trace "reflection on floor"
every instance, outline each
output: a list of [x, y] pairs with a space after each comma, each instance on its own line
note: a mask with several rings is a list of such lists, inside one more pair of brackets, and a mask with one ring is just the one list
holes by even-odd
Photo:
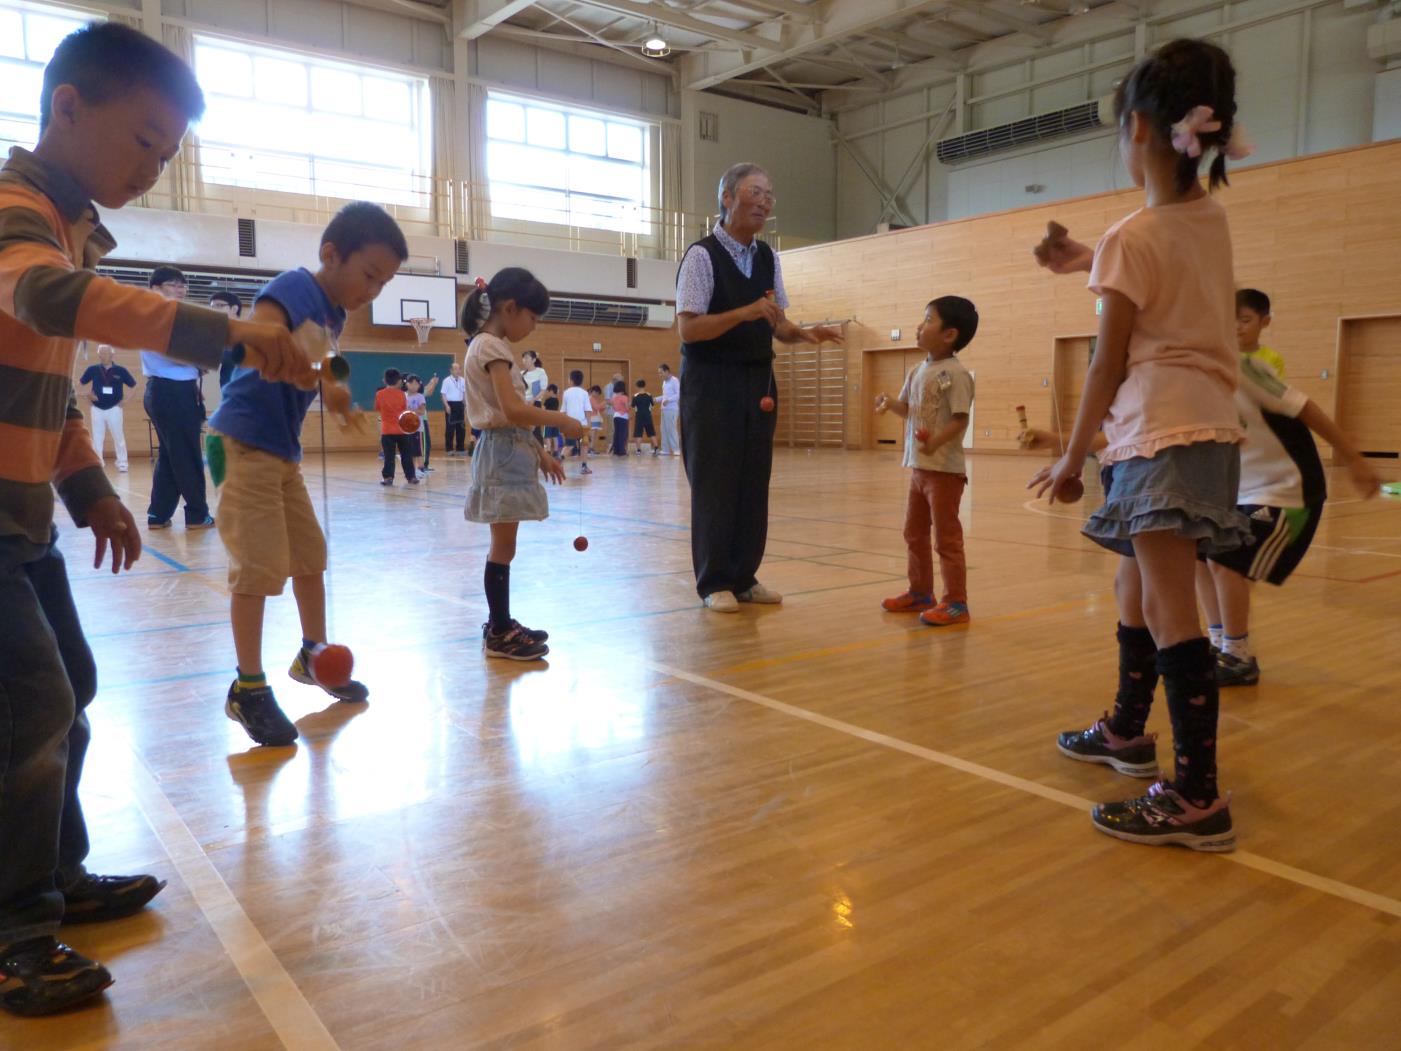
[[[1029, 504], [1022, 485], [1035, 460], [975, 457], [966, 505], [973, 624], [943, 632], [879, 610], [879, 599], [902, 590], [904, 474], [891, 453], [779, 451], [765, 583], [787, 594], [785, 605], [721, 617], [699, 608], [690, 574], [687, 491], [679, 459], [632, 456], [551, 491], [552, 519], [524, 526], [513, 574], [513, 614], [551, 632], [549, 663], [484, 662], [479, 652], [485, 531], [460, 515], [470, 461], [443, 459], [424, 487], [381, 489], [370, 458], [334, 457], [328, 466], [333, 636], [353, 647], [371, 704], [344, 707], [284, 676], [300, 636], [290, 595], [270, 603], [267, 654], [271, 683], [303, 734], [295, 749], [256, 749], [221, 710], [233, 669], [222, 549], [215, 533], [153, 533], [136, 572], [116, 578], [90, 568], [90, 537], [70, 529], [62, 540], [101, 675], [85, 789], [96, 871], [157, 871], [172, 882], [146, 915], [66, 936], [110, 965], [119, 979], [100, 1007], [41, 1022], [0, 1021], [4, 1048], [690, 1048], [1086, 1047], [1109, 1040], [1139, 1047], [1393, 1047], [1401, 1024], [1401, 842], [1395, 835], [1401, 768], [1394, 634], [1401, 617], [1401, 505], [1343, 500], [1331, 505], [1315, 549], [1288, 588], [1260, 592], [1254, 633], [1265, 671], [1261, 686], [1227, 693], [1222, 726], [1223, 784], [1234, 790], [1242, 853], [1228, 859], [1122, 845], [1093, 833], [1082, 810], [1091, 801], [1137, 794], [1143, 784], [1056, 756], [1053, 733], [1091, 721], [1113, 698], [1113, 559], [1079, 539], [1077, 523], [1099, 493], [1069, 510]], [[144, 511], [149, 469], [112, 477]], [[320, 506], [320, 461], [305, 465]]]

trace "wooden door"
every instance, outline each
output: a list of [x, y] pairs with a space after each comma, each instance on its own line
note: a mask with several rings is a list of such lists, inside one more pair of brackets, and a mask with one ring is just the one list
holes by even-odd
[[1338, 422], [1366, 456], [1388, 460], [1401, 460], [1401, 316], [1343, 320], [1340, 332]]
[[[1096, 339], [1092, 336], [1058, 337], [1055, 341], [1051, 406], [1052, 419], [1048, 421], [1052, 432], [1059, 431], [1066, 441], [1073, 429]], [[1033, 426], [1044, 426], [1034, 422]]]
[[[612, 378], [615, 373], [621, 373], [628, 385], [627, 392], [630, 400], [632, 395], [630, 362], [624, 359], [578, 358], [565, 358], [563, 363], [564, 367], [564, 378], [560, 385], [562, 391], [567, 386], [569, 373], [576, 369], [583, 372], [585, 377], [584, 384], [585, 388], [597, 385], [601, 387], [606, 397], [612, 394], [611, 386]], [[652, 390], [652, 383], [649, 378], [649, 392], [657, 397], [657, 391]]]
[[864, 385], [867, 396], [863, 411], [868, 416], [872, 447], [879, 448], [893, 447], [900, 448], [903, 442], [904, 420], [895, 413], [878, 414], [874, 412], [874, 402], [877, 395], [883, 392], [894, 398], [898, 396], [903, 386], [905, 377], [921, 356], [919, 351], [896, 348], [869, 352], [865, 356], [867, 380]]

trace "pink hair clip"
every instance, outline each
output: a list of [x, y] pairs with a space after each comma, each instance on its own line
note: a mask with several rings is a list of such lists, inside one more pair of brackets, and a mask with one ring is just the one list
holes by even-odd
[[483, 290], [487, 288], [487, 282], [480, 276], [475, 279], [475, 287], [480, 290]]
[[1215, 116], [1211, 107], [1202, 105], [1194, 107], [1180, 120], [1171, 126], [1171, 144], [1176, 151], [1192, 158], [1199, 158], [1204, 150], [1200, 140], [1200, 134], [1220, 131], [1222, 126]]

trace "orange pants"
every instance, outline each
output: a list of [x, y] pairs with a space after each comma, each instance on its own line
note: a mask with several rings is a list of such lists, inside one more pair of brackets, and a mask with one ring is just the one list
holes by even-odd
[[931, 547], [931, 524], [934, 532], [934, 547], [938, 551], [943, 587], [941, 601], [967, 603], [966, 568], [962, 527], [959, 517], [959, 508], [967, 480], [964, 475], [913, 468], [908, 496], [904, 535], [908, 548], [908, 575], [910, 592], [933, 595], [933, 551]]

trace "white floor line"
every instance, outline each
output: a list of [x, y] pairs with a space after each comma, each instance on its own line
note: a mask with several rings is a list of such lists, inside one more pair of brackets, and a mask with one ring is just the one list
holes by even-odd
[[301, 991], [274, 954], [146, 766], [133, 749], [130, 780], [140, 809], [207, 921], [279, 1039], [289, 1051], [339, 1051], [339, 1047]]
[[[1087, 813], [1096, 802], [1029, 780], [814, 712], [757, 693], [648, 659], [646, 664], [660, 674], [687, 682], [887, 748], [919, 758]], [[1401, 901], [1390, 898], [1245, 851], [1239, 851], [1211, 856], [1386, 914], [1401, 917]]]

